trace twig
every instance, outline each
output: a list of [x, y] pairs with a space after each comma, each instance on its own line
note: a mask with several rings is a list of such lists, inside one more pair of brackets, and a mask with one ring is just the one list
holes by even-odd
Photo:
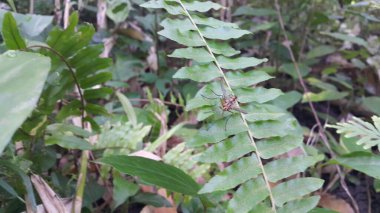
[[106, 16], [107, 4], [105, 0], [98, 0], [97, 7], [98, 8], [97, 15], [97, 27], [98, 31], [101, 30], [106, 30], [107, 28], [107, 21]]
[[64, 22], [64, 28], [68, 28], [67, 27], [69, 23], [69, 18], [71, 5], [70, 0], [65, 0], [64, 15], [63, 14], [64, 18], [63, 16], [64, 20], [63, 20]]
[[29, 12], [30, 14], [34, 14], [34, 0], [30, 0], [29, 7]]
[[[275, 7], [277, 12], [278, 20], [280, 24], [285, 40], [284, 45], [287, 49], [290, 55], [291, 59], [293, 63], [298, 76], [299, 82], [301, 85], [305, 94], [309, 93], [309, 90], [304, 81], [300, 72], [299, 67], [292, 50], [290, 46], [290, 42], [287, 35], [285, 28], [283, 19], [281, 13], [280, 6], [278, 2], [278, 0], [275, 0]], [[326, 135], [324, 131], [324, 128], [318, 116], [315, 108], [313, 104], [308, 96], [306, 96], [307, 100], [308, 103], [312, 111], [313, 116], [317, 124], [319, 129], [319, 133], [323, 142], [327, 148], [329, 152], [332, 157], [336, 157], [336, 155], [333, 151], [329, 143]], [[340, 182], [343, 188], [349, 197], [354, 207], [356, 212], [359, 212], [358, 204], [357, 203], [350, 192], [346, 183], [344, 180], [344, 174], [343, 174], [339, 165], [335, 165], [340, 178]]]
[[56, 22], [57, 25], [60, 25], [62, 20], [62, 15], [61, 4], [61, 0], [55, 0], [54, 13], [54, 15]]

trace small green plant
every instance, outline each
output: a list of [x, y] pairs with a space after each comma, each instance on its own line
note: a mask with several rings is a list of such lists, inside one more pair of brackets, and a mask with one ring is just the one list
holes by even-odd
[[369, 149], [376, 146], [379, 150], [380, 140], [380, 117], [376, 116], [372, 117], [373, 124], [362, 120], [362, 119], [355, 117], [352, 118], [352, 120], [345, 122], [340, 122], [335, 125], [329, 125], [329, 127], [335, 128], [339, 134], [347, 138], [358, 138], [357, 145], [363, 146], [364, 149]]
[[[303, 144], [302, 130], [295, 118], [285, 111], [269, 103], [283, 93], [277, 89], [268, 89], [257, 85], [271, 78], [267, 73], [257, 70], [245, 72], [241, 71], [258, 65], [267, 61], [267, 59], [237, 56], [240, 52], [228, 45], [227, 40], [239, 38], [251, 32], [239, 29], [236, 24], [223, 22], [216, 19], [204, 16], [198, 13], [221, 9], [221, 5], [211, 2], [171, 0], [151, 0], [141, 6], [148, 8], [164, 8], [171, 16], [160, 22], [164, 29], [158, 34], [187, 47], [173, 51], [170, 57], [180, 58], [193, 60], [193, 66], [180, 68], [173, 77], [179, 79], [187, 79], [199, 82], [204, 85], [192, 100], [188, 101], [186, 109], [191, 110], [199, 109], [198, 121], [208, 120], [208, 124], [204, 125], [193, 139], [186, 144], [192, 147], [208, 146], [209, 148], [198, 158], [200, 162], [211, 163], [222, 163], [229, 165], [222, 171], [214, 176], [200, 189], [199, 194], [206, 194], [219, 192], [232, 193], [232, 199], [228, 201], [227, 212], [257, 212], [261, 211], [276, 212], [307, 212], [315, 207], [319, 200], [318, 196], [305, 197], [310, 193], [320, 188], [324, 182], [319, 179], [310, 177], [291, 179], [286, 180], [290, 176], [303, 171], [322, 159], [322, 155], [309, 156], [304, 152], [302, 156], [283, 158], [278, 156], [296, 148], [303, 149]], [[225, 105], [218, 104], [218, 100], [210, 100], [203, 97], [212, 97], [213, 93], [224, 94], [224, 88], [231, 97], [237, 97], [229, 104], [245, 111], [226, 110], [233, 114], [226, 125], [227, 113], [219, 113], [215, 108], [227, 109]], [[271, 183], [279, 183], [275, 187], [271, 187]]]

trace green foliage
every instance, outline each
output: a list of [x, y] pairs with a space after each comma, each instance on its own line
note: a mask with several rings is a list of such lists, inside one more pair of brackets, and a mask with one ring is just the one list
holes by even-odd
[[142, 181], [162, 187], [172, 191], [181, 193], [189, 195], [195, 195], [199, 189], [199, 185], [189, 176], [181, 170], [169, 165], [156, 161], [145, 158], [139, 157], [135, 157], [119, 155], [114, 155], [106, 157], [99, 160], [100, 163], [110, 165], [119, 171], [133, 176], [138, 176]]
[[182, 170], [191, 176], [195, 179], [200, 178], [205, 176], [211, 166], [208, 164], [201, 164], [196, 161], [197, 156], [194, 149], [188, 148], [185, 147], [185, 143], [181, 143], [176, 146], [166, 153], [163, 157], [163, 161], [168, 164], [172, 165]]
[[380, 173], [378, 169], [377, 168], [379, 167], [380, 163], [380, 156], [373, 154], [365, 152], [355, 152], [350, 154], [341, 156], [335, 158], [330, 161], [332, 163], [343, 165], [343, 166], [357, 170], [377, 179], [380, 179]]
[[336, 125], [330, 125], [328, 126], [337, 129], [337, 133], [338, 133], [347, 138], [358, 138], [356, 144], [362, 146], [365, 150], [376, 146], [379, 150], [380, 140], [380, 117], [374, 116], [372, 118], [373, 124], [362, 120], [362, 119], [354, 117], [350, 121], [337, 123]]
[[[11, 13], [16, 21], [22, 35], [29, 39], [34, 38], [41, 37], [41, 33], [47, 29], [49, 27], [50, 27], [53, 21], [53, 16], [46, 16], [33, 14], [29, 14]], [[3, 21], [6, 16], [4, 15], [10, 12], [0, 9], [0, 29], [4, 28], [3, 27]]]
[[2, 29], [2, 35], [6, 45], [8, 49], [13, 50], [17, 50], [24, 49], [26, 48], [26, 44], [24, 40], [21, 36], [17, 27], [17, 24], [14, 18], [10, 12], [9, 12], [4, 15], [4, 17]]
[[[252, 57], [230, 57], [239, 53], [227, 44], [226, 40], [239, 38], [249, 32], [238, 28], [236, 24], [226, 23], [210, 18], [200, 18], [199, 14], [193, 12], [204, 12], [222, 7], [215, 3], [194, 1], [190, 2], [177, 0], [169, 1], [161, 1], [153, 0], [141, 5], [148, 8], [162, 8], [172, 15], [180, 15], [176, 19], [170, 18], [163, 20], [160, 25], [165, 28], [158, 34], [188, 47], [176, 50], [169, 56], [178, 58], [191, 59], [196, 62], [193, 66], [180, 68], [173, 77], [206, 83], [188, 103], [185, 109], [189, 110], [200, 109], [197, 120], [203, 120], [207, 119], [208, 123], [200, 129], [197, 135], [188, 141], [188, 145], [194, 147], [210, 144], [210, 148], [197, 158], [201, 161], [207, 162], [229, 163], [228, 167], [210, 179], [198, 193], [215, 193], [221, 191], [226, 191], [238, 187], [236, 192], [231, 191], [233, 197], [229, 204], [229, 212], [258, 212], [265, 209], [275, 212], [289, 212], [293, 209], [301, 209], [307, 211], [315, 207], [318, 201], [318, 197], [307, 198], [302, 200], [297, 200], [318, 189], [322, 186], [323, 181], [316, 178], [304, 178], [285, 181], [273, 189], [269, 188], [269, 181], [283, 180], [288, 177], [304, 170], [322, 159], [322, 156], [304, 156], [297, 158], [273, 159], [264, 165], [262, 158], [270, 159], [302, 145], [302, 132], [298, 123], [288, 112], [267, 103], [282, 95], [282, 91], [271, 88], [267, 89], [256, 85], [271, 78], [268, 74], [258, 71], [243, 72], [239, 71], [267, 62], [267, 59], [259, 59]], [[216, 94], [233, 97], [235, 94], [239, 103], [235, 103], [237, 108], [247, 111], [247, 115], [233, 109], [228, 112], [223, 112], [219, 109], [220, 103]], [[244, 206], [240, 204], [244, 199], [249, 199]], [[291, 187], [293, 192], [290, 196], [283, 196], [288, 194]], [[266, 200], [270, 200], [270, 207], [266, 206]], [[285, 173], [281, 168], [290, 168]], [[227, 50], [233, 54], [229, 54], [221, 49]], [[222, 103], [227, 100], [222, 97]]]
[[47, 77], [50, 66], [50, 59], [39, 54], [35, 53], [29, 53], [10, 50], [0, 56], [0, 68], [2, 71], [2, 79], [0, 82], [0, 89], [3, 93], [0, 97], [1, 104], [0, 109], [0, 127], [2, 130], [0, 136], [0, 156], [6, 146], [10, 142], [12, 137], [15, 132], [31, 113], [36, 105]]

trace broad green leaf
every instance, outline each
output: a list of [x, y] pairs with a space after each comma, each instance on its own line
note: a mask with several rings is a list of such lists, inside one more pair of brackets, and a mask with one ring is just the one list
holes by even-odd
[[272, 121], [261, 121], [250, 123], [249, 126], [252, 132], [254, 137], [259, 139], [273, 137], [282, 137], [287, 135], [292, 134], [302, 133], [302, 130], [301, 130], [297, 121], [295, 118], [289, 116], [289, 117], [281, 119], [282, 120]]
[[186, 48], [176, 49], [171, 55], [167, 55], [170, 57], [179, 58], [183, 58], [187, 59], [194, 60], [200, 63], [205, 63], [214, 61], [214, 60], [208, 51], [204, 48], [196, 48], [188, 47], [190, 48]]
[[324, 156], [322, 155], [318, 155], [316, 156], [303, 156], [287, 158], [279, 159], [272, 161], [268, 163], [264, 166], [264, 170], [265, 170], [269, 181], [272, 182], [276, 182], [282, 179], [298, 173], [303, 172], [309, 167], [312, 166], [319, 161], [323, 160]]
[[73, 115], [77, 115], [79, 116], [81, 114], [80, 109], [82, 106], [81, 102], [78, 100], [73, 100], [68, 104], [62, 107], [60, 111], [58, 113], [56, 117], [56, 118], [58, 121], [62, 121], [66, 118]]
[[267, 139], [264, 139], [257, 142], [257, 146], [262, 158], [267, 159], [274, 157], [292, 150], [302, 145], [303, 141], [303, 139], [302, 135], [297, 136], [291, 135], [287, 135], [289, 136], [279, 137], [275, 137]]
[[120, 172], [128, 174], [134, 176], [138, 176], [142, 181], [165, 188], [171, 191], [182, 193], [188, 195], [196, 195], [199, 189], [199, 185], [189, 176], [179, 169], [175, 167], [156, 161], [140, 157], [115, 155], [102, 158], [97, 162], [104, 164], [110, 165]]
[[269, 89], [268, 89], [261, 87], [251, 88], [253, 87], [247, 87], [249, 88], [244, 88], [236, 90], [235, 89], [235, 94], [236, 94], [240, 103], [247, 103], [254, 102], [262, 104], [260, 103], [265, 103], [275, 99], [281, 95], [283, 94], [281, 90], [273, 88]]
[[58, 123], [54, 123], [46, 127], [46, 132], [51, 134], [60, 133], [64, 134], [62, 133], [70, 132], [78, 136], [84, 137], [87, 138], [95, 134], [77, 126], [69, 124]]
[[251, 33], [255, 33], [261, 31], [267, 31], [271, 29], [276, 26], [277, 23], [273, 22], [266, 22], [268, 23], [259, 24], [255, 26], [254, 27], [251, 32]]
[[112, 79], [112, 73], [108, 72], [102, 72], [86, 78], [80, 81], [79, 83], [81, 87], [81, 88], [86, 89], [103, 83], [111, 79]]
[[107, 110], [104, 106], [98, 105], [97, 104], [87, 103], [85, 107], [85, 111], [92, 114], [97, 115], [109, 116], [109, 114]]
[[204, 144], [207, 143], [216, 143], [222, 140], [227, 138], [231, 135], [235, 135], [239, 133], [247, 131], [246, 130], [246, 128], [242, 121], [240, 115], [236, 114], [223, 118], [209, 124], [209, 126], [203, 126], [200, 130], [198, 135], [202, 138]]
[[107, 0], [107, 8], [106, 13], [109, 18], [117, 24], [122, 22], [125, 21], [129, 14], [130, 8], [131, 10], [131, 5], [129, 1], [130, 0]]
[[122, 176], [113, 174], [113, 201], [112, 208], [115, 209], [122, 204], [130, 197], [134, 195], [138, 192], [139, 188], [139, 186], [135, 184], [130, 181], [124, 179]]
[[329, 162], [333, 163], [337, 163], [346, 167], [348, 167], [366, 174], [377, 179], [380, 179], [380, 170], [378, 169], [380, 165], [380, 156], [364, 152], [356, 152], [349, 155], [338, 157], [337, 157]]
[[224, 40], [235, 39], [239, 38], [243, 36], [251, 33], [250, 31], [233, 28], [227, 27], [211, 28], [213, 27], [204, 27], [206, 28], [201, 28], [200, 30], [202, 34], [205, 38], [212, 39]]
[[213, 40], [209, 41], [208, 40], [208, 44], [212, 52], [215, 54], [223, 55], [228, 57], [233, 56], [240, 53], [240, 51], [236, 50], [230, 46], [227, 42], [221, 42]]
[[25, 204], [30, 206], [31, 207], [33, 212], [37, 212], [36, 206], [37, 206], [33, 188], [31, 180], [19, 166], [14, 164], [8, 160], [0, 160], [0, 167], [4, 170], [8, 172], [8, 173], [11, 172], [17, 175], [16, 177], [18, 177], [21, 179], [22, 187], [21, 189], [24, 191], [25, 195]]
[[207, 163], [211, 163], [230, 162], [251, 152], [255, 150], [246, 132], [243, 132], [232, 137], [215, 144], [202, 153], [197, 159], [198, 161]]
[[50, 68], [50, 59], [39, 54], [33, 53], [14, 51], [8, 51], [0, 56], [0, 69], [2, 73], [0, 80], [0, 89], [1, 93], [0, 98], [0, 127], [1, 131], [0, 138], [0, 156], [5, 147], [10, 141], [14, 133], [21, 125], [31, 113], [36, 105], [42, 90]]
[[233, 16], [240, 16], [244, 15], [251, 16], [274, 16], [277, 14], [275, 10], [267, 8], [253, 8], [249, 6], [242, 6], [238, 8], [237, 8], [233, 14]]
[[227, 72], [226, 75], [232, 88], [237, 88], [246, 87], [260, 83], [270, 79], [273, 78], [273, 77], [262, 71], [250, 71], [248, 72]]
[[252, 179], [241, 185], [234, 195], [234, 196], [228, 203], [228, 208], [227, 212], [230, 213], [236, 213], [234, 212], [244, 213], [248, 212], [262, 201], [268, 196], [269, 196], [269, 192], [267, 188], [263, 178], [260, 176], [255, 179], [252, 180]]
[[45, 144], [49, 146], [50, 145], [58, 145], [64, 148], [69, 149], [89, 150], [92, 149], [92, 145], [87, 141], [78, 137], [74, 136], [66, 135], [52, 135], [45, 140]]
[[204, 2], [198, 1], [194, 1], [188, 2], [182, 1], [186, 9], [187, 10], [191, 11], [195, 11], [203, 13], [208, 11], [212, 9], [214, 10], [218, 10], [222, 8], [223, 8], [223, 6], [219, 4], [210, 1]]
[[269, 205], [264, 203], [260, 203], [260, 204], [254, 207], [250, 212], [251, 213], [273, 213], [273, 211], [271, 207], [269, 207]]
[[[148, 2], [140, 5], [141, 7], [150, 8], [160, 9], [160, 8], [164, 9], [169, 13], [173, 15], [178, 15], [183, 13], [183, 10], [179, 4], [173, 2], [175, 2], [176, 1], [171, 1], [171, 2], [163, 0], [151, 0]], [[201, 13], [206, 12], [212, 9], [217, 10], [221, 9], [222, 7], [221, 5], [216, 3], [210, 2], [204, 2], [196, 1], [186, 2], [182, 1], [183, 4], [186, 9], [187, 10], [192, 11], [203, 12]]]
[[338, 33], [322, 32], [320, 33], [323, 35], [327, 35], [334, 38], [345, 41], [347, 41], [363, 46], [367, 46], [368, 44], [365, 40], [359, 37], [352, 36], [347, 34]]
[[323, 45], [315, 48], [308, 52], [306, 56], [308, 59], [315, 58], [327, 55], [335, 52], [336, 50], [337, 49], [333, 46]]
[[164, 9], [170, 14], [174, 15], [178, 15], [183, 13], [183, 9], [177, 4], [170, 4], [168, 3], [164, 0], [151, 0], [147, 2], [140, 5], [141, 7], [159, 9]]
[[257, 176], [261, 171], [256, 155], [250, 155], [252, 156], [242, 158], [238, 161], [234, 163], [215, 176], [211, 178], [208, 183], [207, 182], [199, 192], [201, 194], [208, 193], [216, 191], [222, 191], [230, 189], [248, 180]]
[[[12, 13], [13, 16], [17, 23], [19, 28], [20, 28], [21, 33], [29, 38], [38, 36], [39, 35], [47, 28], [51, 25], [53, 20], [53, 16], [49, 16], [32, 14], [28, 14]], [[4, 15], [9, 12], [1, 9], [0, 10], [0, 29], [4, 28], [3, 27], [2, 24], [4, 19]]]
[[250, 103], [252, 104], [242, 106], [243, 111], [247, 112], [244, 115], [245, 119], [249, 122], [276, 120], [278, 120], [289, 115], [287, 112], [282, 109], [274, 105], [268, 104], [254, 104]]
[[286, 116], [286, 114], [282, 112], [255, 112], [253, 113], [249, 113], [244, 115], [247, 121], [250, 122], [265, 121], [272, 120], [272, 121], [280, 119], [282, 117]]
[[318, 189], [322, 186], [324, 181], [320, 179], [308, 177], [309, 178], [303, 178], [293, 179], [275, 186], [272, 190], [273, 195], [276, 202], [276, 206], [281, 207], [282, 207], [284, 203], [301, 198], [306, 195]]
[[137, 117], [134, 109], [131, 103], [128, 98], [121, 93], [117, 91], [116, 94], [121, 103], [123, 107], [124, 111], [128, 117], [129, 120], [134, 127], [136, 127], [137, 123]]
[[374, 113], [375, 113], [380, 116], [380, 97], [374, 96], [370, 97], [367, 97], [363, 98], [363, 103], [364, 107], [365, 107]]
[[216, 58], [220, 64], [221, 67], [225, 69], [229, 69], [234, 70], [244, 69], [249, 67], [253, 67], [268, 61], [269, 60], [265, 58], [263, 59], [259, 59], [252, 57], [243, 57], [233, 58], [229, 58], [222, 56], [220, 56]]
[[277, 211], [280, 213], [303, 213], [308, 212], [314, 208], [315, 207], [316, 207], [320, 199], [320, 197], [318, 196], [313, 196], [311, 197], [302, 199], [290, 202], [286, 204], [281, 208]]
[[303, 96], [302, 103], [305, 103], [309, 101], [314, 102], [329, 101], [334, 100], [338, 100], [343, 98], [349, 95], [349, 93], [347, 92], [341, 92], [330, 90], [326, 90], [318, 93], [311, 93], [313, 92], [305, 93]]
[[234, 28], [239, 28], [238, 24], [232, 23], [221, 21], [217, 19], [210, 17], [201, 17], [196, 15], [192, 15], [192, 17], [194, 21], [197, 25], [204, 25], [209, 26], [215, 28], [225, 27]]
[[199, 82], [208, 82], [216, 78], [221, 77], [222, 77], [222, 74], [216, 66], [212, 63], [204, 65], [197, 65], [190, 67], [183, 67], [179, 70], [177, 71], [173, 77], [173, 78], [184, 79], [188, 79]]
[[296, 91], [292, 91], [285, 93], [274, 100], [271, 102], [275, 105], [284, 109], [287, 109], [293, 106], [297, 103], [302, 99], [302, 94]]
[[[283, 64], [279, 69], [283, 72], [284, 72], [292, 76], [294, 80], [295, 79], [298, 79], [298, 74], [296, 69], [294, 65], [295, 64], [289, 63], [285, 64]], [[311, 69], [311, 68], [304, 64], [300, 63], [298, 66], [301, 76], [304, 77], [310, 73]]]
[[328, 90], [337, 91], [337, 89], [333, 84], [327, 83], [323, 81], [313, 77], [308, 77], [310, 78], [307, 78], [308, 83], [315, 87], [316, 87], [322, 90]]
[[12, 15], [13, 14], [9, 12], [4, 15], [4, 18], [2, 28], [2, 35], [5, 43], [8, 49], [13, 50], [19, 50], [24, 49], [26, 48], [26, 44], [19, 31], [17, 25], [16, 21]]
[[193, 31], [181, 31], [177, 29], [172, 29], [166, 28], [158, 32], [158, 34], [176, 42], [183, 45], [191, 47], [202, 46], [204, 46], [203, 40], [202, 39], [197, 32]]
[[196, 29], [196, 28], [191, 22], [189, 19], [177, 19], [165, 18], [160, 24], [162, 27], [171, 31], [175, 31], [177, 30], [181, 32], [182, 33], [186, 33], [186, 31], [191, 31], [191, 30], [195, 31]]
[[113, 89], [106, 87], [101, 87], [103, 88], [91, 89], [84, 90], [84, 98], [87, 100], [100, 99], [105, 98], [113, 93]]

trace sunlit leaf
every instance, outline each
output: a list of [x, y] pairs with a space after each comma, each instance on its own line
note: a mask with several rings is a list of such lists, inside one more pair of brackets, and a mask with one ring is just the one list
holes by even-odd
[[190, 79], [194, 81], [201, 82], [208, 82], [214, 79], [222, 76], [222, 74], [216, 66], [212, 63], [204, 65], [198, 65], [190, 67], [184, 67], [177, 71], [173, 77], [173, 78], [186, 79]]
[[272, 191], [274, 198], [275, 196], [276, 204], [277, 206], [282, 207], [284, 203], [301, 198], [305, 195], [306, 195], [318, 189], [322, 186], [324, 181], [320, 179], [316, 178], [312, 178], [311, 177], [307, 178], [303, 178], [293, 179], [275, 186]]
[[253, 147], [247, 133], [243, 132], [231, 138], [229, 138], [211, 146], [198, 157], [198, 160], [202, 162], [213, 163], [225, 162], [229, 162], [243, 156], [244, 155], [253, 151], [254, 151], [254, 147]]
[[288, 158], [285, 158], [272, 161], [265, 165], [265, 169], [268, 179], [272, 182], [276, 182], [282, 179], [290, 176], [297, 173], [305, 171], [308, 167], [312, 166], [319, 161], [320, 161], [325, 157], [322, 155], [319, 155], [315, 156], [304, 156]]
[[346, 167], [348, 167], [364, 173], [368, 175], [377, 179], [380, 179], [380, 170], [378, 170], [380, 163], [380, 156], [371, 154], [364, 152], [356, 152], [349, 155], [334, 158], [331, 162], [332, 163], [337, 163]]
[[261, 87], [251, 88], [253, 87], [247, 87], [249, 88], [244, 88], [236, 90], [235, 91], [239, 102], [244, 103], [256, 102], [257, 103], [265, 103], [272, 100], [276, 99], [278, 97], [283, 94], [281, 90], [273, 88], [269, 89], [268, 89]]
[[194, 48], [190, 47], [188, 48], [176, 49], [171, 55], [167, 55], [170, 57], [179, 58], [183, 58], [198, 61], [196, 62], [204, 63], [211, 62], [214, 60], [207, 50], [203, 48]]
[[242, 213], [247, 212], [266, 198], [269, 194], [268, 189], [267, 191], [266, 185], [263, 178], [260, 176], [255, 179], [251, 180], [250, 180], [240, 186], [235, 195], [229, 202], [228, 204], [228, 208], [227, 212], [232, 212], [230, 213], [237, 212]]
[[0, 154], [2, 153], [5, 147], [10, 141], [14, 133], [30, 114], [36, 105], [42, 90], [50, 68], [50, 59], [39, 54], [15, 51], [8, 51], [0, 56], [0, 68], [2, 75], [0, 82], [0, 92], [1, 90], [0, 100], [1, 104], [0, 109], [0, 127], [1, 131], [0, 138]]
[[242, 158], [238, 161], [234, 163], [215, 176], [207, 183], [203, 187], [199, 192], [200, 194], [213, 192], [214, 191], [223, 191], [234, 187], [248, 180], [257, 176], [261, 171], [258, 162], [257, 157], [254, 155]]
[[270, 79], [273, 78], [273, 77], [262, 71], [251, 71], [247, 72], [230, 72], [226, 73], [226, 75], [232, 88], [238, 88], [245, 87], [260, 83]]
[[236, 70], [243, 69], [256, 66], [260, 64], [269, 61], [265, 58], [263, 59], [259, 59], [252, 57], [245, 57], [233, 58], [229, 58], [222, 56], [216, 57], [222, 68]]

